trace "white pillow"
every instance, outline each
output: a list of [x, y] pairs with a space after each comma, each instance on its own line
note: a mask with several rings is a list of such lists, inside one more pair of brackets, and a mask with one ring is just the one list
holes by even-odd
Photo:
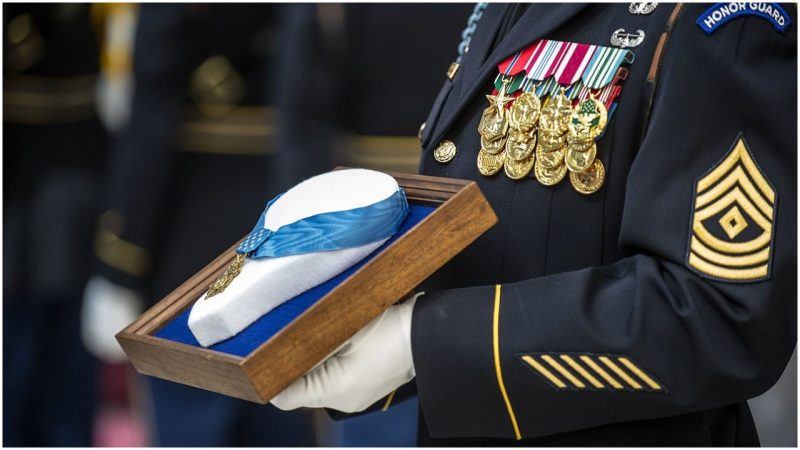
[[[386, 241], [388, 238], [360, 246], [336, 250], [277, 257], [270, 257], [255, 259], [247, 258], [239, 274], [224, 291], [208, 299], [205, 294], [195, 303], [190, 313], [188, 322], [190, 330], [201, 345], [207, 347], [236, 335], [269, 311], [300, 294], [334, 277], [369, 255]], [[264, 219], [263, 227], [273, 231], [302, 219], [319, 214], [365, 207], [388, 198], [400, 189], [394, 177], [379, 172], [361, 169], [349, 169], [331, 172], [308, 179], [288, 191], [272, 204]]]

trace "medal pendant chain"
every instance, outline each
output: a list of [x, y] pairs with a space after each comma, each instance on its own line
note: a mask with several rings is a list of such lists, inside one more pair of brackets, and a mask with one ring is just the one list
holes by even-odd
[[206, 299], [210, 298], [224, 291], [240, 273], [246, 258], [245, 254], [237, 253], [233, 262], [225, 271], [222, 275], [215, 280], [209, 287], [206, 293]]

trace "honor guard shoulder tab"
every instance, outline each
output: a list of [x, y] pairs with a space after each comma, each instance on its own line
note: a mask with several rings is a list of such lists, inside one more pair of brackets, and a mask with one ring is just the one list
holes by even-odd
[[776, 30], [782, 33], [785, 32], [792, 21], [789, 15], [781, 6], [776, 3], [756, 2], [731, 2], [729, 3], [718, 3], [708, 9], [697, 18], [696, 23], [706, 34], [711, 35], [720, 27], [729, 21], [738, 17], [749, 15], [760, 17], [769, 21]]

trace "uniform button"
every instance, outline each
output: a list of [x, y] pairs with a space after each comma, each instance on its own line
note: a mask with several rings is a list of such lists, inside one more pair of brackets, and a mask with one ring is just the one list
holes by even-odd
[[418, 132], [418, 137], [421, 142], [422, 140], [422, 136], [427, 124], [425, 123], [427, 122], [423, 122], [420, 126]]
[[457, 152], [457, 148], [453, 142], [448, 140], [442, 140], [436, 148], [433, 153], [435, 160], [441, 163], [445, 164], [451, 161], [455, 156]]

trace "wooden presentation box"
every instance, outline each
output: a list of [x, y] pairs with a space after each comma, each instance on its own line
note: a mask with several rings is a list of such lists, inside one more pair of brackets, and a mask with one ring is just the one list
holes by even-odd
[[141, 373], [259, 403], [265, 403], [311, 369], [385, 309], [400, 300], [497, 222], [497, 217], [475, 182], [417, 175], [391, 174], [405, 190], [410, 205], [429, 212], [412, 227], [388, 243], [318, 299], [262, 341], [251, 342], [252, 349], [238, 355], [185, 343], [159, 336], [160, 330], [175, 327], [179, 317], [185, 317], [192, 305], [233, 260], [238, 242], [116, 335], [117, 339], [135, 368]]

